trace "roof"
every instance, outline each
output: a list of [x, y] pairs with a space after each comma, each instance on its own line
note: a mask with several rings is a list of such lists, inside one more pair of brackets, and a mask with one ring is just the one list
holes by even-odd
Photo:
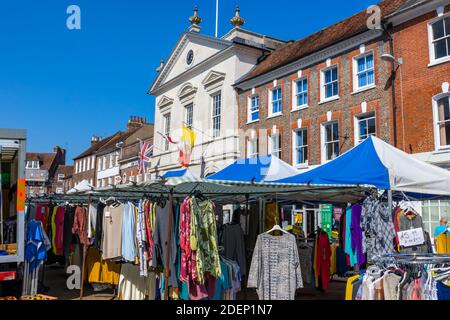
[[64, 174], [67, 178], [67, 176], [71, 176], [73, 173], [73, 171], [74, 167], [72, 166], [63, 165], [59, 165], [56, 171], [57, 174]]
[[116, 136], [119, 132], [115, 133], [115, 134], [105, 138], [102, 140], [94, 144], [82, 153], [73, 159], [75, 160], [86, 157], [95, 153], [96, 152], [112, 139], [112, 138]]
[[56, 153], [27, 153], [26, 156], [26, 161], [39, 161], [41, 170], [50, 170], [51, 167], [57, 155]]
[[98, 150], [97, 154], [100, 155], [104, 155], [112, 152], [115, 150], [119, 149], [117, 146], [118, 143], [123, 142], [128, 138], [138, 131], [141, 128], [135, 128], [131, 130], [126, 132], [119, 132], [111, 139]]
[[341, 184], [372, 185], [380, 189], [384, 189], [415, 194], [415, 198], [424, 198], [428, 196], [442, 196], [446, 198], [450, 196], [450, 172], [433, 165], [423, 162], [376, 137], [372, 136], [363, 142], [337, 158], [308, 172], [277, 181], [281, 183], [304, 183], [337, 185]]
[[[364, 32], [368, 30], [367, 25], [367, 19], [371, 15], [364, 10], [348, 18], [322, 30], [297, 41], [291, 43], [269, 54], [245, 76], [236, 84], [238, 84], [254, 78], [273, 70], [286, 65], [315, 52], [323, 49], [343, 40]], [[412, 0], [386, 0], [378, 4], [381, 10], [383, 16], [390, 15]]]

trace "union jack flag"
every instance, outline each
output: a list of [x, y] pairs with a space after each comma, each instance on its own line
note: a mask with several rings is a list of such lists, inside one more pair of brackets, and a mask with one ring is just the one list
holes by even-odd
[[150, 159], [153, 155], [153, 151], [154, 147], [149, 142], [145, 142], [141, 140], [140, 141], [139, 164], [139, 173], [145, 173], [147, 169], [148, 164], [150, 163]]

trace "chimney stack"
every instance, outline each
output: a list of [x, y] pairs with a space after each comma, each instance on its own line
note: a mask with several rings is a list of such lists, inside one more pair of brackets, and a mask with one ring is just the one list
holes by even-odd
[[147, 124], [146, 119], [147, 118], [136, 116], [130, 116], [130, 120], [128, 121], [127, 128], [127, 132], [143, 126]]

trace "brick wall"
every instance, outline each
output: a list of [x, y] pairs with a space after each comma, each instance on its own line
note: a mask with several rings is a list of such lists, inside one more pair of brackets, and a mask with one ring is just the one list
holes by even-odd
[[[339, 99], [331, 102], [320, 103], [320, 71], [327, 66], [325, 62], [302, 69], [301, 77], [308, 77], [308, 94], [309, 108], [297, 111], [292, 111], [293, 81], [299, 78], [297, 73], [278, 79], [273, 79], [264, 85], [254, 88], [255, 94], [260, 94], [260, 121], [248, 124], [247, 105], [248, 98], [252, 95], [252, 90], [244, 91], [238, 91], [239, 112], [238, 116], [239, 128], [243, 130], [241, 134], [241, 151], [246, 157], [247, 153], [247, 142], [251, 135], [251, 130], [256, 130], [259, 137], [259, 155], [267, 155], [267, 137], [275, 124], [282, 137], [282, 159], [289, 163], [293, 163], [292, 146], [292, 131], [298, 128], [298, 119], [302, 119], [302, 127], [308, 127], [309, 164], [314, 165], [321, 164], [321, 152], [320, 129], [322, 124], [328, 121], [327, 112], [332, 111], [331, 120], [339, 120], [341, 154], [354, 146], [354, 116], [363, 113], [361, 105], [366, 102], [366, 112], [374, 111], [376, 115], [376, 124], [377, 136], [391, 143], [390, 113], [390, 91], [385, 89], [386, 84], [390, 74], [390, 65], [379, 59], [387, 44], [381, 39], [365, 45], [365, 53], [373, 49], [375, 65], [375, 88], [353, 94], [353, 58], [361, 54], [359, 47], [342, 55], [331, 59], [331, 65], [338, 64], [339, 84]], [[273, 80], [277, 80], [277, 86], [283, 87], [283, 115], [273, 118], [268, 118], [269, 89], [274, 88]]]
[[[430, 60], [428, 37], [428, 23], [437, 17], [437, 13], [434, 11], [401, 25], [394, 29], [394, 50], [396, 58], [403, 58], [404, 64], [399, 68], [396, 78], [397, 132], [398, 147], [409, 153], [417, 153], [435, 151], [432, 105], [433, 97], [442, 92], [442, 82], [450, 82], [450, 62], [443, 63], [435, 66], [429, 66]], [[450, 6], [446, 6], [445, 12], [450, 13]]]

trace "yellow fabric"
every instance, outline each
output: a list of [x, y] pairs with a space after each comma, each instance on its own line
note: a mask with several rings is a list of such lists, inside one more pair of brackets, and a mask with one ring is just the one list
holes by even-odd
[[265, 231], [267, 231], [271, 229], [277, 224], [279, 224], [278, 209], [278, 204], [276, 203], [270, 203], [266, 205], [266, 209], [265, 226], [266, 227]]
[[436, 246], [436, 250], [438, 254], [447, 254], [448, 252], [448, 241], [446, 240], [450, 239], [446, 234], [442, 234], [438, 236], [437, 236], [435, 240]]
[[350, 301], [353, 300], [353, 282], [359, 278], [359, 275], [358, 275], [348, 278], [346, 288], [346, 292], [345, 299], [346, 301]]
[[118, 285], [119, 281], [120, 271], [120, 265], [113, 262], [107, 261], [102, 260], [100, 252], [94, 248], [89, 248], [86, 258], [86, 269], [88, 277], [87, 278], [89, 283]]
[[446, 236], [446, 253], [444, 254], [450, 254], [450, 236], [448, 233]]
[[336, 245], [332, 245], [331, 248], [331, 252], [330, 269], [330, 274], [333, 275], [337, 272], [337, 256], [336, 251], [337, 253], [337, 249]]

